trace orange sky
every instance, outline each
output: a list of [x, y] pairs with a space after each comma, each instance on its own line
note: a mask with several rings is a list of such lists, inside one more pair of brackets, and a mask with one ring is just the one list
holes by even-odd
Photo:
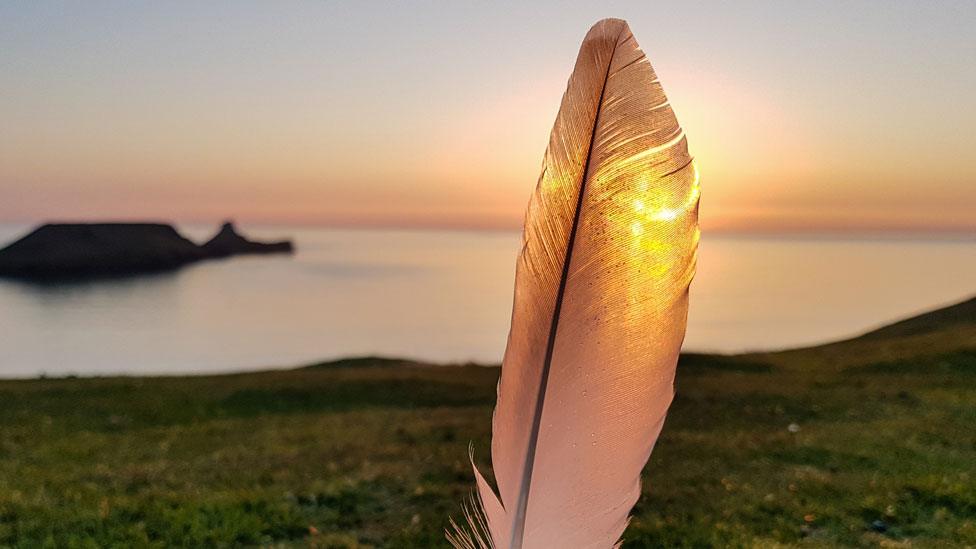
[[581, 38], [593, 21], [607, 15], [626, 17], [660, 76], [702, 172], [702, 221], [705, 231], [976, 231], [976, 159], [972, 129], [976, 123], [976, 41], [964, 22], [976, 18], [973, 5], [951, 4], [939, 10], [896, 3], [883, 9], [849, 9], [841, 19], [828, 11], [769, 3], [746, 9], [676, 7], [667, 13], [650, 12], [643, 3], [618, 3], [598, 13], [590, 6], [550, 11], [551, 27], [534, 24], [545, 7], [384, 9], [353, 4], [301, 6], [299, 14], [220, 3], [205, 7], [167, 6], [90, 9], [28, 5], [0, 7], [0, 117], [0, 221], [34, 222], [51, 219], [146, 218], [209, 222], [232, 216], [240, 221], [355, 226], [517, 228], [538, 172], [550, 128]]

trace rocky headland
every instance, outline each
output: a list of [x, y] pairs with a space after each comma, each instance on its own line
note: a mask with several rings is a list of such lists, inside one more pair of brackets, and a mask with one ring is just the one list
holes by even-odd
[[249, 240], [239, 234], [232, 223], [226, 222], [212, 239], [201, 246], [183, 236], [171, 225], [160, 223], [57, 223], [45, 224], [0, 250], [0, 276], [40, 281], [125, 276], [172, 270], [197, 261], [243, 254], [291, 253], [295, 249], [290, 241], [264, 243]]

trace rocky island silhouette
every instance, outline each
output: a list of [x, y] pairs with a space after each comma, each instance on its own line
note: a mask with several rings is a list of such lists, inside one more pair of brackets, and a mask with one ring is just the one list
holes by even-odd
[[292, 241], [266, 242], [251, 241], [238, 233], [233, 223], [228, 221], [223, 224], [217, 234], [203, 245], [199, 245], [183, 236], [171, 225], [163, 223], [53, 223], [45, 224], [0, 250], [0, 276], [32, 281], [55, 281], [128, 276], [172, 270], [197, 261], [247, 254], [293, 253], [294, 247]]

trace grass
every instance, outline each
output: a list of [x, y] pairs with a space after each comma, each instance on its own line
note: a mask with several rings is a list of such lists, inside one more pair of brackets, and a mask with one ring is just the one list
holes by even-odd
[[[472, 440], [479, 464], [487, 466], [491, 414], [498, 368], [472, 366], [447, 367], [363, 358], [294, 370], [211, 377], [54, 379], [0, 382], [0, 547], [424, 547], [445, 546], [443, 530], [473, 486], [466, 450]], [[683, 355], [679, 370], [676, 401], [645, 474], [643, 491], [623, 547], [800, 546], [976, 546], [976, 351], [970, 330], [935, 349], [902, 340], [857, 340], [816, 349], [750, 356]], [[944, 337], [913, 332], [905, 337]]]

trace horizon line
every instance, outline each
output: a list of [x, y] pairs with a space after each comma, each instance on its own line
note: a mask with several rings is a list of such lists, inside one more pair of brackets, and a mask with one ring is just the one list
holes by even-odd
[[[320, 229], [379, 231], [462, 232], [491, 233], [520, 233], [523, 226], [509, 223], [440, 223], [406, 222], [402, 219], [388, 222], [372, 221], [351, 223], [338, 220], [324, 220], [318, 221], [302, 220], [290, 221], [254, 218], [236, 218], [232, 216], [221, 216], [205, 220], [198, 218], [165, 218], [156, 216], [141, 218], [122, 216], [109, 216], [96, 218], [84, 216], [77, 218], [70, 217], [35, 220], [0, 219], [0, 226], [19, 226], [35, 228], [45, 224], [62, 223], [157, 223], [187, 226], [218, 225], [229, 221], [241, 226], [262, 227], [284, 227]], [[849, 226], [781, 226], [772, 225], [765, 227], [702, 227], [702, 233], [717, 236], [778, 237], [822, 237], [841, 238], [850, 237], [905, 238], [924, 236], [938, 236], [956, 239], [967, 238], [976, 239], [976, 227], [928, 226], [887, 226], [883, 225]]]

